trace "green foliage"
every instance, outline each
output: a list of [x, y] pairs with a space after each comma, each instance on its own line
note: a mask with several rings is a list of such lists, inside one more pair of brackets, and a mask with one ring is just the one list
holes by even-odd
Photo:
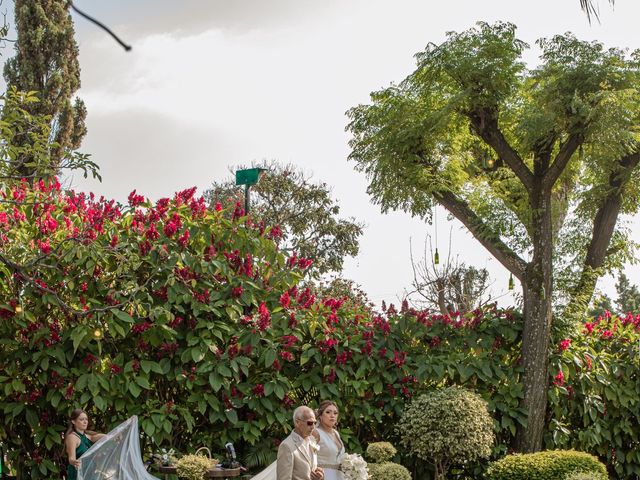
[[[467, 225], [476, 237], [483, 237], [498, 245], [498, 238], [521, 257], [532, 247], [534, 228], [531, 203], [526, 190], [506, 156], [515, 154], [529, 172], [538, 167], [532, 162], [547, 151], [555, 157], [569, 137], [577, 136], [583, 154], [573, 154], [550, 196], [554, 228], [554, 242], [559, 257], [567, 261], [564, 269], [557, 268], [562, 291], [566, 293], [575, 285], [591, 235], [589, 227], [599, 206], [608, 192], [606, 185], [620, 158], [638, 150], [637, 126], [640, 118], [639, 71], [638, 55], [615, 49], [606, 50], [601, 43], [581, 41], [569, 34], [539, 41], [542, 63], [536, 69], [526, 70], [520, 56], [528, 46], [515, 37], [515, 25], [504, 23], [489, 24], [479, 23], [477, 27], [460, 33], [450, 32], [446, 41], [417, 54], [417, 69], [399, 84], [371, 94], [372, 104], [359, 106], [348, 111], [351, 122], [347, 128], [353, 133], [351, 159], [370, 180], [369, 192], [383, 210], [404, 210], [418, 216], [429, 217], [434, 199]], [[613, 238], [616, 245], [606, 269], [620, 262], [633, 244], [622, 227]], [[623, 211], [637, 211], [636, 183], [624, 178]], [[504, 145], [494, 141], [493, 133], [504, 136]], [[471, 209], [475, 216], [461, 210], [462, 205]], [[631, 179], [638, 176], [638, 169], [634, 167]], [[567, 275], [561, 275], [571, 264]]]
[[601, 473], [591, 472], [574, 472], [567, 475], [564, 480], [607, 480], [608, 478], [607, 476], [603, 476]]
[[[381, 315], [372, 314], [358, 302], [342, 298], [314, 298], [311, 291], [296, 286], [304, 272], [279, 251], [270, 230], [252, 226], [229, 211], [208, 210], [190, 189], [152, 204], [134, 194], [126, 207], [88, 195], [62, 191], [45, 181], [4, 186], [3, 194], [12, 202], [0, 202], [0, 409], [0, 440], [5, 444], [11, 466], [34, 479], [53, 478], [64, 464], [60, 438], [71, 409], [84, 406], [98, 431], [106, 431], [134, 413], [140, 417], [143, 452], [169, 447], [185, 453], [204, 445], [216, 450], [233, 440], [242, 459], [261, 449], [271, 454], [254, 457], [254, 465], [270, 462], [275, 439], [282, 439], [291, 428], [291, 409], [300, 404], [317, 405], [321, 399], [337, 399], [342, 413], [341, 434], [349, 451], [363, 452], [362, 446], [378, 439], [399, 440], [394, 428], [408, 400], [437, 387], [460, 384], [478, 392], [487, 402], [497, 440], [492, 456], [504, 455], [525, 415], [522, 407], [522, 367], [519, 361], [522, 322], [518, 314], [489, 307], [454, 318], [411, 309], [404, 303], [399, 312], [392, 305]], [[638, 430], [635, 375], [638, 370], [636, 316], [628, 319], [602, 319], [588, 336], [578, 332], [554, 360], [553, 376], [562, 367], [567, 383], [550, 391], [551, 417], [546, 442], [593, 452], [607, 461], [622, 479], [637, 474], [640, 464], [633, 448]], [[594, 370], [586, 370], [584, 352], [589, 354]], [[478, 465], [465, 465], [470, 475]]]
[[576, 472], [588, 472], [592, 474], [599, 480], [604, 480], [608, 478], [605, 466], [594, 456], [586, 453], [568, 450], [570, 451], [546, 451], [530, 454], [515, 454], [509, 455], [493, 463], [489, 468], [486, 476], [488, 480], [566, 480], [567, 475]]
[[636, 245], [626, 227], [617, 223], [619, 215], [637, 213], [640, 203], [640, 53], [606, 48], [599, 42], [579, 41], [571, 33], [537, 41], [541, 51], [539, 66], [528, 70], [521, 59], [528, 46], [516, 37], [516, 25], [498, 22], [492, 25], [482, 23], [464, 32], [449, 32], [445, 41], [416, 54], [417, 68], [401, 82], [371, 94], [371, 103], [350, 109], [348, 130], [352, 133], [350, 158], [369, 180], [368, 192], [383, 211], [400, 210], [429, 219], [434, 202], [444, 207], [468, 229], [496, 259], [521, 281], [523, 292], [523, 317], [527, 326], [523, 353], [525, 396], [523, 403], [531, 413], [528, 424], [519, 428], [517, 446], [533, 452], [541, 447], [547, 385], [537, 373], [547, 369], [548, 357], [530, 353], [545, 351], [550, 339], [552, 302], [567, 309], [562, 317], [574, 322], [587, 310], [598, 278], [631, 258]]
[[620, 272], [616, 286], [617, 297], [616, 304], [618, 310], [621, 314], [625, 314], [628, 312], [636, 312], [640, 307], [640, 292], [637, 286], [632, 284], [624, 273]]
[[366, 451], [366, 456], [371, 462], [376, 463], [381, 463], [389, 461], [396, 455], [397, 451], [393, 445], [389, 442], [373, 442], [368, 445]]
[[52, 179], [59, 170], [79, 170], [83, 172], [85, 178], [90, 174], [96, 178], [100, 178], [97, 165], [86, 155], [76, 152], [65, 150], [63, 156], [59, 158], [54, 165], [51, 161], [52, 151], [58, 148], [58, 144], [49, 140], [51, 134], [50, 117], [39, 113], [31, 113], [40, 102], [37, 92], [30, 92], [26, 93], [17, 91], [12, 85], [7, 92], [0, 99], [2, 103], [0, 115], [0, 185], [23, 178], [26, 172], [33, 172], [35, 177]]
[[607, 313], [601, 317], [585, 324], [575, 335], [560, 342], [553, 358], [551, 370], [554, 378], [554, 386], [549, 392], [551, 421], [544, 441], [549, 448], [571, 448], [591, 453], [601, 458], [618, 478], [631, 478], [640, 476], [640, 455], [635, 447], [639, 439], [640, 424], [636, 413], [640, 407], [640, 390], [638, 384], [640, 332], [640, 315], [628, 314], [622, 318]]
[[412, 478], [410, 473], [407, 468], [396, 463], [388, 462], [384, 462], [380, 463], [372, 463], [368, 464], [369, 480], [411, 480]]
[[[53, 142], [50, 146], [49, 168], [55, 171], [69, 152], [78, 148], [86, 132], [85, 123], [86, 109], [82, 100], [73, 98], [80, 85], [80, 71], [78, 59], [78, 48], [74, 38], [74, 30], [68, 2], [64, 0], [16, 0], [14, 17], [17, 32], [16, 55], [6, 62], [4, 70], [5, 78], [9, 87], [24, 92], [36, 92], [40, 102], [25, 103], [23, 108], [32, 115], [47, 117]], [[23, 176], [38, 175], [33, 167], [27, 165], [33, 161], [28, 154], [19, 158], [18, 173]], [[15, 138], [18, 146], [26, 146], [31, 144], [33, 135]]]
[[[279, 226], [283, 232], [283, 237], [280, 245], [283, 251], [314, 259], [314, 267], [307, 272], [315, 277], [328, 272], [341, 272], [345, 256], [357, 256], [359, 247], [358, 242], [363, 230], [363, 225], [354, 218], [344, 219], [339, 217], [340, 208], [336, 200], [332, 198], [330, 186], [322, 182], [314, 182], [296, 165], [283, 165], [274, 161], [260, 165], [266, 170], [257, 184], [251, 187], [251, 218], [257, 223], [262, 222], [266, 225]], [[237, 187], [231, 179], [214, 185], [204, 194], [210, 203], [227, 202], [230, 197], [244, 203], [244, 187]]]
[[494, 442], [493, 421], [487, 409], [487, 404], [480, 396], [467, 390], [453, 386], [423, 395], [413, 400], [405, 409], [397, 426], [403, 444], [413, 454], [419, 458], [433, 463], [436, 467], [436, 478], [444, 478], [450, 464], [468, 464], [489, 457]]

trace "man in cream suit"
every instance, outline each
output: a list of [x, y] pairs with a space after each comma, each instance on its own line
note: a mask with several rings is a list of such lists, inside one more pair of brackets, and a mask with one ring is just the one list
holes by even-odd
[[276, 475], [276, 480], [321, 480], [325, 477], [322, 468], [317, 466], [317, 444], [311, 435], [316, 425], [315, 411], [306, 406], [296, 408], [293, 415], [294, 425], [294, 430], [279, 446], [277, 458]]

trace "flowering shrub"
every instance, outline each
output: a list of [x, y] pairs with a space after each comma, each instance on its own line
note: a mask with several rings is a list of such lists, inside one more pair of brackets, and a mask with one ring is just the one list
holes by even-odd
[[[88, 194], [60, 190], [59, 184], [43, 182], [0, 187], [0, 411], [0, 436], [8, 451], [9, 462], [33, 478], [54, 478], [64, 465], [61, 442], [70, 410], [85, 407], [97, 430], [105, 431], [130, 415], [139, 415], [145, 451], [172, 447], [185, 452], [206, 444], [214, 448], [232, 440], [242, 456], [252, 444], [269, 449], [290, 430], [292, 407], [334, 398], [341, 405], [341, 435], [350, 451], [362, 452], [362, 445], [381, 438], [397, 440], [394, 427], [407, 401], [437, 386], [458, 384], [471, 387], [487, 401], [497, 439], [492, 455], [503, 455], [525, 413], [519, 406], [522, 394], [519, 344], [522, 326], [516, 312], [491, 308], [447, 316], [390, 305], [379, 315], [346, 298], [319, 298], [298, 283], [309, 261], [284, 255], [278, 248], [278, 230], [250, 223], [239, 205], [205, 207], [192, 188], [152, 203], [134, 191], [125, 206]], [[638, 352], [637, 317], [589, 322], [583, 332], [555, 345], [549, 395], [552, 418], [545, 442], [589, 451], [608, 461], [622, 478], [640, 474], [640, 460], [634, 449], [638, 429], [636, 383]]]
[[455, 387], [450, 387], [423, 395], [413, 400], [405, 410], [397, 426], [402, 442], [412, 454], [433, 464], [437, 480], [443, 479], [450, 465], [457, 464], [472, 463], [479, 459], [489, 457], [494, 439], [493, 422], [487, 410], [486, 402], [475, 393]]
[[602, 317], [584, 323], [582, 328], [565, 348], [563, 341], [559, 342], [552, 360], [551, 373], [553, 380], [549, 395], [552, 420], [549, 425], [545, 441], [549, 448], [571, 448], [595, 454], [609, 466], [610, 472], [620, 478], [631, 478], [640, 476], [640, 455], [637, 449], [640, 427], [637, 413], [640, 408], [638, 373], [640, 365], [640, 315], [628, 314], [620, 317], [606, 312]]

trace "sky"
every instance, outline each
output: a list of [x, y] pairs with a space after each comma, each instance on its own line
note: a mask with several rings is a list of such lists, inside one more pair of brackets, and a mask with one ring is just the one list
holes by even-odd
[[[297, 165], [318, 181], [331, 185], [344, 217], [354, 217], [366, 224], [358, 257], [346, 261], [343, 276], [358, 282], [376, 304], [384, 299], [397, 302], [412, 282], [410, 241], [416, 258], [424, 255], [424, 239], [435, 236], [436, 228], [401, 211], [383, 215], [366, 193], [367, 180], [347, 159], [349, 154], [346, 110], [369, 100], [369, 93], [404, 79], [414, 69], [414, 54], [444, 39], [446, 32], [466, 30], [479, 21], [509, 21], [518, 25], [518, 36], [533, 46], [524, 59], [532, 66], [538, 61], [534, 40], [570, 31], [582, 39], [602, 41], [605, 45], [632, 49], [640, 48], [640, 1], [616, 0], [614, 9], [605, 0], [600, 0], [600, 21], [590, 25], [577, 0], [540, 0], [533, 2], [506, 0], [453, 0], [436, 2], [425, 0], [181, 0], [113, 0], [105, 1], [75, 0], [75, 6], [104, 22], [134, 48], [128, 53], [94, 25], [74, 14], [80, 57], [82, 89], [78, 93], [88, 107], [87, 134], [81, 149], [100, 165], [103, 183], [73, 177], [73, 186], [124, 201], [133, 188], [153, 200], [194, 185], [203, 191], [214, 181], [228, 177], [230, 166], [272, 159]], [[446, 211], [438, 211], [438, 245], [441, 256], [448, 255], [490, 271], [495, 296], [506, 295], [508, 274], [457, 222], [447, 221]], [[640, 270], [634, 266], [626, 272], [640, 282]], [[604, 279], [600, 287], [610, 292], [614, 280]], [[507, 295], [499, 301], [509, 304], [511, 297]]]

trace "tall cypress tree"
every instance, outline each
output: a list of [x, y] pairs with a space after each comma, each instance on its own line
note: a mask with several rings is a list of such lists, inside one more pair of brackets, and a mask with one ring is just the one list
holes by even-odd
[[[23, 105], [31, 115], [46, 115], [51, 117], [51, 140], [56, 144], [51, 150], [49, 170], [58, 170], [66, 152], [78, 148], [86, 132], [85, 122], [86, 110], [83, 100], [73, 97], [80, 86], [80, 69], [78, 59], [78, 47], [74, 39], [74, 29], [67, 0], [15, 0], [15, 21], [17, 33], [16, 55], [5, 63], [4, 74], [9, 88], [15, 87], [19, 91], [37, 91], [40, 102]], [[18, 173], [25, 176], [38, 175], [33, 166], [28, 166], [29, 158], [18, 159]], [[23, 144], [29, 142], [29, 138], [26, 134], [19, 139]]]

